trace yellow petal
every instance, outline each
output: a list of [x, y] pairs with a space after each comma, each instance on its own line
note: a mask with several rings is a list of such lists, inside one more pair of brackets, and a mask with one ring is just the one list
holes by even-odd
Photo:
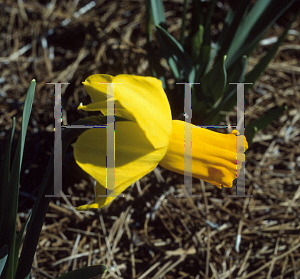
[[[175, 119], [173, 122], [172, 134], [166, 155], [159, 164], [163, 167], [172, 171], [182, 174], [184, 174], [184, 149], [185, 125], [190, 125], [192, 133], [192, 167], [193, 177], [202, 179], [220, 188], [222, 185], [226, 187], [232, 187], [232, 183], [241, 167], [241, 161], [237, 162], [237, 153], [236, 149], [237, 145], [237, 131], [234, 131], [230, 134], [222, 134], [203, 128], [198, 127]], [[245, 136], [244, 138], [244, 144], [246, 150], [248, 146]], [[244, 149], [239, 151], [240, 152], [244, 153]]]
[[[156, 149], [146, 136], [144, 132], [137, 123], [129, 121], [115, 122], [115, 194], [119, 195], [130, 185], [154, 169], [166, 153], [168, 141], [164, 140], [166, 146]], [[74, 149], [74, 156], [76, 161], [79, 166], [97, 180], [97, 184], [95, 188], [95, 204], [86, 205], [76, 208], [79, 210], [84, 210], [92, 208], [99, 208], [104, 206], [112, 201], [115, 197], [98, 197], [98, 195], [106, 195], [106, 189], [107, 185], [106, 176], [106, 156], [107, 152], [106, 139], [106, 128], [91, 128], [78, 137]]]
[[[107, 101], [102, 101], [104, 102], [96, 102], [86, 105], [79, 104], [78, 109], [81, 109], [87, 111], [100, 111], [105, 115], [107, 115]], [[134, 118], [133, 114], [124, 108], [122, 106], [119, 101], [115, 101], [115, 115], [116, 115], [131, 121], [135, 121], [136, 123], [136, 119]], [[112, 98], [108, 100], [113, 102]]]
[[103, 75], [93, 75], [88, 77], [83, 83], [86, 90], [90, 96], [93, 101], [96, 102], [106, 101], [107, 99], [106, 94], [107, 90], [107, 86], [106, 83], [112, 83], [113, 77], [114, 76], [107, 75], [101, 74]]
[[114, 83], [115, 116], [127, 117], [130, 120], [135, 120], [144, 132], [146, 136], [155, 148], [159, 148], [164, 147], [166, 143], [165, 139], [168, 140], [171, 134], [172, 126], [172, 117], [169, 103], [161, 83], [158, 79], [151, 77], [145, 77], [130, 75], [118, 75], [115, 77], [107, 75], [92, 75], [83, 83], [86, 90], [96, 104], [92, 104], [85, 106], [80, 106], [79, 109], [94, 110], [98, 109], [106, 116], [107, 85], [104, 83]]

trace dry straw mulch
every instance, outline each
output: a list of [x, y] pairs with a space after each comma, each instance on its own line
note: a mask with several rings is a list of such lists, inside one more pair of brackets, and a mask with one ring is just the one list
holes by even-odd
[[[54, 278], [68, 271], [92, 264], [105, 264], [109, 270], [102, 278], [264, 278], [300, 278], [300, 239], [299, 235], [300, 163], [300, 112], [300, 56], [299, 52], [300, 28], [298, 19], [271, 64], [246, 98], [246, 123], [263, 115], [266, 110], [276, 106], [286, 105], [289, 109], [266, 129], [258, 133], [251, 148], [246, 153], [246, 192], [254, 198], [228, 198], [229, 194], [235, 194], [235, 189], [219, 189], [202, 181], [194, 180], [192, 193], [203, 196], [199, 198], [176, 198], [183, 190], [183, 176], [158, 168], [126, 190], [124, 198], [119, 198], [98, 212], [76, 212], [72, 207], [94, 200], [93, 181], [76, 166], [71, 151], [67, 154], [63, 168], [64, 193], [73, 196], [69, 198], [53, 199], [49, 207], [32, 267], [32, 278]], [[3, 151], [3, 141], [12, 124], [12, 116], [16, 117], [17, 125], [16, 130], [20, 131], [22, 105], [31, 79], [37, 79], [37, 88], [27, 135], [20, 190], [19, 229], [34, 201], [53, 147], [53, 104], [54, 88], [45, 82], [69, 82], [70, 86], [63, 86], [63, 124], [71, 123], [87, 114], [76, 110], [78, 102], [88, 103], [89, 99], [81, 83], [88, 76], [95, 73], [152, 75], [146, 58], [144, 16], [145, 7], [143, 1], [36, 1], [28, 1], [10, 1], [0, 4], [1, 23], [0, 58], [0, 125], [1, 155]], [[182, 1], [165, 1], [169, 31], [177, 37], [182, 7]], [[278, 36], [291, 15], [292, 8], [268, 31], [266, 38]], [[221, 1], [214, 17], [214, 34], [217, 34], [225, 13]], [[249, 61], [249, 68], [268, 51], [269, 47], [260, 45]], [[94, 6], [89, 11], [79, 10], [89, 4]], [[234, 117], [228, 115], [225, 122], [230, 123]]]

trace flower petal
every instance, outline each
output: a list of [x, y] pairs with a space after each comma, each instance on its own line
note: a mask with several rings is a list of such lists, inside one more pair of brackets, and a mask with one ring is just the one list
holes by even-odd
[[[86, 105], [79, 104], [81, 105], [78, 106], [78, 110], [81, 109], [87, 111], [99, 111], [99, 110], [105, 115], [107, 115], [107, 101], [102, 101], [104, 102], [97, 102]], [[131, 121], [135, 121], [136, 123], [136, 120], [132, 114], [124, 108], [122, 106], [118, 101], [115, 101], [115, 115], [126, 119]], [[110, 99], [109, 99], [108, 101], [114, 101]]]
[[[167, 142], [164, 147], [156, 149], [148, 139], [143, 131], [137, 123], [129, 121], [115, 122], [115, 194], [119, 195], [130, 185], [154, 169], [165, 154], [167, 149]], [[90, 205], [86, 205], [76, 208], [79, 210], [85, 210], [91, 208], [99, 208], [104, 206], [112, 201], [115, 197], [98, 197], [98, 195], [106, 195], [107, 180], [106, 175], [107, 171], [106, 166], [107, 147], [106, 142], [106, 128], [91, 128], [80, 135], [74, 146], [74, 156], [76, 161], [79, 166], [97, 180], [97, 184], [95, 190], [95, 203]]]
[[[237, 155], [236, 149], [237, 145], [237, 131], [234, 131], [230, 134], [223, 134], [189, 124], [183, 121], [173, 120], [172, 134], [166, 155], [159, 164], [163, 167], [172, 171], [182, 174], [184, 174], [184, 149], [185, 125], [190, 125], [192, 133], [192, 176], [196, 178], [202, 179], [220, 188], [222, 185], [226, 187], [232, 187], [232, 181], [236, 178], [237, 170], [239, 174], [242, 162], [241, 161], [237, 162]], [[248, 147], [248, 146], [245, 136], [244, 139], [245, 151]], [[239, 151], [244, 155], [244, 149]], [[238, 158], [245, 158], [239, 156]]]
[[172, 117], [169, 103], [161, 83], [158, 79], [150, 77], [143, 77], [131, 75], [118, 75], [114, 77], [106, 75], [92, 75], [83, 83], [86, 90], [96, 104], [78, 107], [81, 109], [91, 110], [95, 110], [99, 104], [99, 109], [105, 116], [106, 114], [107, 85], [103, 83], [115, 83], [114, 88], [115, 111], [115, 115], [124, 117], [127, 115], [129, 120], [135, 120], [144, 131], [146, 136], [155, 148], [160, 148], [165, 146], [171, 134], [172, 126]]

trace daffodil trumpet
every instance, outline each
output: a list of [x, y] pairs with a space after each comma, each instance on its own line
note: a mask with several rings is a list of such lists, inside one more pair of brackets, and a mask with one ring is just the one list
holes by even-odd
[[[79, 166], [96, 180], [95, 191], [95, 203], [79, 206], [76, 210], [85, 210], [104, 207], [133, 183], [153, 170], [158, 164], [165, 168], [184, 175], [184, 161], [185, 129], [186, 125], [190, 126], [192, 143], [192, 176], [206, 181], [218, 187], [232, 187], [232, 183], [240, 171], [242, 160], [236, 160], [244, 156], [237, 156], [237, 137], [244, 137], [244, 148], [238, 151], [243, 155], [248, 146], [245, 136], [238, 136], [236, 129], [230, 134], [222, 134], [178, 120], [172, 120], [171, 111], [169, 103], [160, 81], [156, 78], [131, 75], [118, 75], [114, 77], [107, 75], [93, 75], [88, 77], [83, 84], [93, 103], [86, 105], [80, 104], [78, 108], [88, 111], [100, 111], [103, 115], [107, 115], [107, 101], [114, 101], [115, 106], [115, 115], [124, 121], [115, 121], [115, 192], [113, 196], [106, 196], [107, 182], [107, 167], [106, 163], [107, 151], [107, 138], [106, 129], [90, 129], [81, 134], [74, 145], [74, 157]], [[107, 83], [114, 83], [114, 100], [107, 96]]]

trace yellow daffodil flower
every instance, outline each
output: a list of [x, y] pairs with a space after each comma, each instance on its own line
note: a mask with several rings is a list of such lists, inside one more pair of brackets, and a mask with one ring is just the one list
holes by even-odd
[[[172, 120], [171, 112], [169, 103], [160, 81], [155, 78], [130, 75], [119, 75], [114, 77], [107, 75], [91, 75], [83, 84], [94, 103], [85, 106], [81, 105], [77, 108], [89, 111], [101, 111], [105, 116], [107, 112], [107, 83], [114, 83], [115, 115], [126, 119], [129, 121], [115, 121], [115, 195], [119, 195], [133, 183], [151, 171], [159, 164], [163, 167], [184, 175], [184, 145], [185, 125], [191, 125], [192, 143], [192, 176], [207, 181], [221, 189], [221, 185], [232, 188], [232, 181], [236, 178], [236, 174], [239, 170], [242, 162], [237, 162], [237, 154], [236, 150], [237, 142], [237, 130], [229, 134], [222, 134], [177, 120]], [[106, 176], [107, 172], [106, 165], [107, 148], [106, 143], [106, 129], [100, 128], [92, 128], [80, 135], [74, 146], [74, 157], [79, 166], [96, 180], [95, 193], [95, 203], [79, 206], [76, 210], [85, 210], [93, 208], [100, 208], [110, 203], [116, 197], [97, 197], [106, 194], [107, 182]], [[244, 137], [245, 150], [249, 147]]]

